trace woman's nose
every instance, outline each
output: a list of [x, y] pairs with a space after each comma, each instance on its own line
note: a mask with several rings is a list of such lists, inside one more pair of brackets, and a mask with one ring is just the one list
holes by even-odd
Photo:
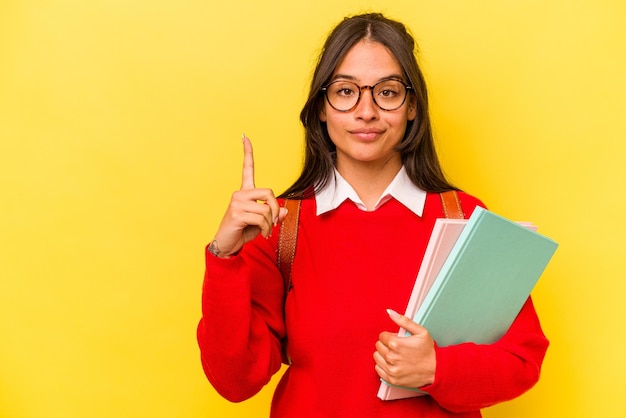
[[373, 92], [370, 86], [362, 87], [360, 100], [355, 111], [355, 116], [358, 118], [367, 119], [371, 119], [375, 118], [378, 114], [378, 108], [374, 101], [373, 96]]

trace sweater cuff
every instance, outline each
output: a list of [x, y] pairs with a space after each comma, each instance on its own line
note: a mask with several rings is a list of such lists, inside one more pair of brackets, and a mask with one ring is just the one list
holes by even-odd
[[[227, 300], [229, 304], [233, 300], [239, 300], [240, 297], [249, 298], [249, 282], [246, 275], [240, 274], [241, 269], [244, 268], [245, 264], [239, 255], [234, 255], [227, 258], [218, 257], [209, 252], [207, 246], [205, 250], [205, 258], [206, 276], [203, 285], [203, 298], [208, 298], [219, 305], [222, 305], [216, 302]], [[225, 299], [224, 295], [229, 295]]]
[[436, 362], [436, 366], [434, 382], [431, 384], [418, 388], [436, 398], [437, 394], [455, 387], [460, 383], [455, 381], [458, 374], [453, 371], [460, 370], [466, 366], [467, 360], [463, 358], [463, 356], [458, 355], [460, 350], [456, 350], [452, 347], [441, 347], [435, 344]]

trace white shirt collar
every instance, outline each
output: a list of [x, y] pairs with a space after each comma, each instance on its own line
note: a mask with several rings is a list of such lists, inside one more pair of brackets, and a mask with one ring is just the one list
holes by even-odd
[[[376, 210], [393, 197], [418, 216], [422, 216], [426, 198], [426, 193], [415, 185], [408, 176], [403, 166], [392, 181], [381, 195], [374, 208]], [[351, 185], [335, 170], [326, 187], [320, 190], [315, 190], [316, 203], [318, 216], [322, 214], [333, 210], [340, 206], [346, 199], [350, 199], [361, 210], [367, 210], [365, 205]]]

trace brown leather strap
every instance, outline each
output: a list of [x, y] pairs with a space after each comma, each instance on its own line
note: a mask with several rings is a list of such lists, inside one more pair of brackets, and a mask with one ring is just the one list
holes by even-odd
[[[285, 199], [285, 207], [288, 212], [281, 224], [278, 248], [277, 262], [283, 278], [285, 294], [284, 295], [284, 303], [286, 303], [287, 294], [290, 290], [292, 285], [291, 276], [291, 272], [294, 259], [297, 240], [299, 217], [301, 203], [301, 199]], [[289, 365], [292, 363], [287, 348], [287, 336], [283, 337], [281, 353], [283, 363]]]
[[291, 288], [291, 271], [295, 253], [297, 239], [299, 216], [301, 199], [287, 199], [285, 202], [285, 207], [288, 211], [286, 216], [282, 221], [280, 231], [278, 253], [278, 266], [282, 274], [285, 285], [286, 294]]
[[441, 200], [445, 217], [451, 219], [464, 219], [465, 217], [456, 190], [451, 190], [446, 192], [440, 193]]

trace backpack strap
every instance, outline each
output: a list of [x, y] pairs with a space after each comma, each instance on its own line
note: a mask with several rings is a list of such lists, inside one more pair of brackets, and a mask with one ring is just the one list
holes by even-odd
[[[283, 279], [284, 285], [284, 296], [283, 301], [286, 302], [287, 295], [292, 286], [291, 275], [292, 266], [295, 255], [298, 231], [299, 218], [301, 203], [301, 199], [286, 199], [284, 205], [288, 212], [281, 224], [279, 235], [277, 263]], [[282, 350], [281, 354], [283, 364], [291, 365], [291, 360], [287, 351], [287, 337], [285, 336], [282, 342]]]
[[291, 273], [293, 261], [295, 256], [295, 252], [297, 240], [299, 217], [301, 203], [301, 199], [285, 199], [285, 207], [288, 212], [281, 224], [279, 236], [278, 255], [278, 266], [281, 272], [284, 281], [285, 295], [291, 288]]
[[440, 193], [440, 197], [442, 205], [445, 218], [454, 219], [464, 219], [465, 217], [458, 195], [455, 189], [449, 191]]

